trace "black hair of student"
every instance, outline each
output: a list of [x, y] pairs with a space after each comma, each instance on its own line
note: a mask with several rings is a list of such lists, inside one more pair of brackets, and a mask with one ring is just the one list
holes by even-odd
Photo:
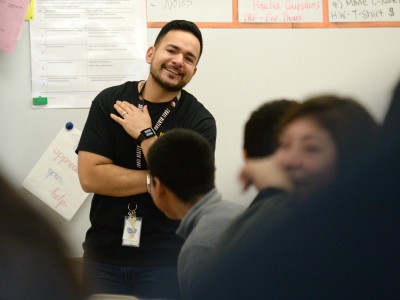
[[197, 60], [197, 64], [198, 63], [202, 54], [203, 48], [203, 40], [202, 35], [200, 30], [196, 24], [190, 21], [184, 20], [174, 20], [165, 24], [160, 31], [156, 38], [154, 45], [156, 46], [169, 31], [174, 30], [179, 30], [191, 33], [192, 34], [197, 38], [200, 44], [200, 51], [199, 56]]
[[333, 95], [322, 95], [307, 99], [299, 105], [290, 110], [281, 122], [279, 132], [287, 125], [292, 122], [301, 118], [310, 118], [315, 121], [323, 128], [328, 131], [335, 143], [338, 157], [337, 166], [337, 175], [340, 176], [349, 171], [349, 167], [351, 167], [353, 162], [357, 160], [376, 145], [377, 139], [379, 132], [379, 126], [368, 111], [359, 103], [353, 99], [349, 98], [343, 98]]
[[209, 142], [200, 134], [192, 130], [180, 128], [168, 131], [163, 135], [153, 144], [149, 150], [147, 159], [149, 172], [153, 178], [157, 178], [173, 192], [181, 201], [189, 203], [197, 196], [206, 194], [215, 186], [214, 182], [215, 164], [214, 152]]
[[30, 205], [30, 201], [21, 194], [0, 174], [0, 192], [1, 196], [0, 203], [0, 299], [63, 299], [67, 300], [82, 299], [78, 277], [73, 271], [71, 263], [67, 258], [67, 245], [49, 221]]
[[285, 112], [294, 105], [297, 105], [297, 102], [293, 100], [280, 99], [265, 103], [252, 112], [248, 120], [245, 125], [244, 134], [244, 142], [243, 147], [249, 158], [258, 158], [271, 155], [276, 149], [278, 145], [277, 131], [279, 123]]

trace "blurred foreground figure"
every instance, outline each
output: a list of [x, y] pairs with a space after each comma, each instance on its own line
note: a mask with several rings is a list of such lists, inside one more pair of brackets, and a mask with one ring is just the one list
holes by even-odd
[[67, 246], [50, 224], [32, 208], [28, 202], [10, 186], [0, 174], [0, 292], [0, 300], [26, 300], [63, 299], [67, 300], [80, 299], [78, 282], [66, 257]]
[[368, 151], [360, 150], [360, 155], [354, 163], [353, 167], [340, 177], [327, 189], [316, 194], [307, 202], [297, 206], [293, 213], [285, 221], [265, 228], [260, 225], [258, 229], [251, 232], [245, 242], [223, 258], [217, 255], [212, 258], [206, 275], [193, 292], [191, 299], [353, 299], [400, 299], [400, 293], [400, 196], [398, 190], [400, 178], [400, 139], [398, 135], [400, 124], [399, 114], [392, 114], [392, 110], [399, 105], [399, 89], [398, 87], [390, 111], [386, 120], [379, 144]]

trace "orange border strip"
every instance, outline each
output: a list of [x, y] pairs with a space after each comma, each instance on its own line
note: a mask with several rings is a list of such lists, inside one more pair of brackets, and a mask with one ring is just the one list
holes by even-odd
[[[232, 10], [233, 22], [196, 22], [197, 26], [201, 28], [262, 28], [274, 29], [277, 28], [281, 29], [284, 28], [360, 28], [383, 27], [400, 27], [400, 21], [390, 22], [334, 22], [336, 23], [329, 22], [328, 7], [328, 0], [323, 0], [323, 22], [319, 23], [240, 23], [238, 20], [238, 0], [232, 0]], [[166, 24], [166, 22], [148, 22], [147, 24], [148, 28], [160, 28]]]

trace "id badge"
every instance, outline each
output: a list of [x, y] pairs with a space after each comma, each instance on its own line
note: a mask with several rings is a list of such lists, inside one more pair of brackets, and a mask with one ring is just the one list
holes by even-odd
[[141, 230], [142, 226], [142, 218], [138, 217], [137, 218], [133, 218], [130, 216], [126, 216], [125, 218], [123, 234], [122, 239], [122, 245], [124, 246], [139, 247], [140, 243]]

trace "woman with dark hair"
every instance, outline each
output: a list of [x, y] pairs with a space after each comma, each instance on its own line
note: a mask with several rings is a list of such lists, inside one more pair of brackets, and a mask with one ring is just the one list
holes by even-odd
[[269, 188], [278, 188], [294, 194], [294, 199], [301, 202], [307, 201], [312, 195], [328, 186], [336, 179], [350, 172], [355, 161], [366, 153], [375, 145], [379, 127], [367, 110], [354, 100], [329, 95], [311, 98], [294, 107], [283, 118], [278, 131], [279, 141], [277, 150], [271, 158], [260, 160], [249, 160], [245, 165], [240, 176], [246, 188], [253, 183], [259, 191]]
[[296, 199], [300, 201], [306, 200], [317, 191], [323, 189], [335, 180], [349, 172], [354, 161], [375, 143], [379, 127], [367, 110], [354, 100], [329, 95], [312, 98], [295, 107], [286, 115], [281, 124], [279, 132], [279, 145], [275, 155], [276, 162], [285, 172], [290, 180]]

